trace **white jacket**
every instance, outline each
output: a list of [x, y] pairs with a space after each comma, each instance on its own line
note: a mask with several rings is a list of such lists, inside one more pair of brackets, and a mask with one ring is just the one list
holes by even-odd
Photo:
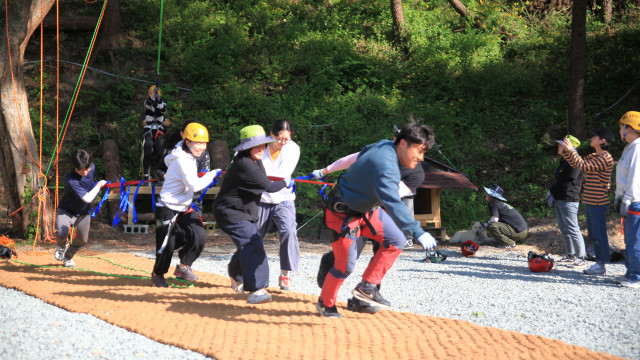
[[615, 197], [621, 197], [622, 202], [627, 203], [640, 202], [640, 138], [626, 145], [616, 167], [616, 188]]
[[197, 171], [197, 161], [191, 153], [186, 152], [180, 147], [176, 147], [169, 155], [165, 156], [164, 161], [168, 168], [160, 195], [159, 205], [181, 212], [188, 210], [193, 198], [194, 192], [202, 190], [212, 182], [216, 174], [215, 170], [207, 173], [199, 179]]
[[[300, 148], [295, 142], [291, 141], [284, 145], [275, 161], [271, 159], [271, 153], [270, 146], [268, 146], [263, 156], [262, 161], [267, 176], [271, 176], [283, 178], [291, 178], [299, 160], [300, 156]], [[286, 201], [293, 201], [295, 198], [295, 193], [292, 193], [292, 188], [286, 188], [286, 187], [275, 193], [263, 193], [260, 201], [264, 203], [277, 204]]]

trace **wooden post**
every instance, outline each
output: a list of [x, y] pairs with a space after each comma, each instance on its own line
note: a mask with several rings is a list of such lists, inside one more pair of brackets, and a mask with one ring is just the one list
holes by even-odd
[[[121, 167], [119, 158], [118, 147], [116, 143], [113, 139], [108, 139], [103, 144], [103, 158], [105, 170], [105, 179], [113, 183], [119, 183], [121, 179], [122, 175]], [[109, 216], [112, 220], [116, 216], [120, 203], [119, 198], [110, 198], [107, 201]], [[118, 192], [120, 188], [112, 188], [110, 192]]]
[[209, 148], [212, 165], [212, 169], [221, 169], [225, 172], [231, 162], [231, 158], [228, 145], [227, 145], [226, 141], [219, 140], [213, 142]]

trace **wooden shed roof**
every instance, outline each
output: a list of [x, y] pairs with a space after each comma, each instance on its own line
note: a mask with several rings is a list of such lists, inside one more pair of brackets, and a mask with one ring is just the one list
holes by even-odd
[[418, 187], [431, 189], [440, 188], [450, 188], [469, 189], [478, 190], [477, 186], [470, 182], [464, 174], [458, 170], [446, 164], [425, 156], [424, 160], [421, 164], [425, 174], [424, 182]]

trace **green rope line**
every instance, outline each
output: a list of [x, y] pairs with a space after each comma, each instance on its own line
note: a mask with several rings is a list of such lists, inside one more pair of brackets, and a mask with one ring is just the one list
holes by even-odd
[[[120, 278], [124, 278], [140, 280], [150, 280], [151, 278], [147, 276], [116, 275], [116, 274], [105, 273], [87, 269], [79, 268], [74, 267], [72, 268], [65, 267], [61, 265], [41, 265], [23, 262], [11, 258], [11, 261], [24, 265], [39, 268], [61, 268], [80, 271], [91, 273], [99, 275]], [[95, 257], [78, 255], [78, 256], [86, 258], [95, 258], [106, 261], [114, 265], [122, 267], [128, 269], [136, 271], [144, 272], [150, 274], [150, 272], [125, 266], [125, 265], [118, 264], [108, 259], [96, 256]], [[169, 278], [172, 280], [184, 282], [188, 284], [183, 286], [172, 283], [168, 283], [171, 287], [176, 288], [189, 288], [194, 287], [194, 284], [186, 280], [175, 278]]]
[[160, 69], [160, 63], [161, 47], [162, 29], [163, 9], [163, 0], [161, 0], [160, 18], [159, 29], [159, 37], [158, 48], [157, 69], [157, 75], [159, 81]]
[[[80, 82], [82, 75], [86, 70], [90, 54], [90, 50], [92, 49], [96, 39], [99, 28], [100, 22], [98, 22], [95, 27], [92, 39], [88, 50], [85, 56], [85, 59], [73, 93], [63, 124], [57, 138], [56, 144], [53, 153], [54, 155], [57, 153], [61, 138], [65, 127], [70, 115], [74, 101], [77, 97], [79, 90], [80, 86]], [[53, 162], [55, 157], [56, 156], [52, 156], [48, 166], [47, 171], [45, 175], [48, 176]], [[101, 13], [99, 19], [102, 18], [106, 8], [107, 2], [108, 1], [104, 1]]]

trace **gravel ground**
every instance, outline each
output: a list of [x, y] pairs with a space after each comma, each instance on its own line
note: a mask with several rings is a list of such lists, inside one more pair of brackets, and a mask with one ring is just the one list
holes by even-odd
[[[607, 276], [589, 277], [582, 274], [582, 268], [558, 266], [548, 273], [538, 274], [529, 272], [524, 254], [517, 251], [494, 250], [484, 246], [474, 258], [463, 258], [457, 250], [442, 250], [449, 256], [445, 262], [438, 264], [424, 263], [424, 252], [414, 249], [404, 251], [383, 281], [381, 293], [392, 303], [392, 310], [469, 321], [477, 324], [557, 339], [594, 350], [633, 359], [640, 359], [640, 291], [617, 286], [613, 279], [624, 272], [624, 265], [620, 263], [607, 265]], [[90, 315], [71, 313], [20, 292], [0, 287], [0, 308], [4, 320], [0, 326], [3, 336], [0, 346], [0, 354], [12, 354], [11, 359], [32, 359], [35, 351], [39, 359], [118, 359], [127, 358], [150, 359], [207, 359], [200, 354], [165, 345], [109, 324]], [[321, 292], [315, 283], [320, 258], [319, 254], [303, 254], [299, 271], [291, 275], [294, 291], [317, 295]], [[226, 267], [231, 255], [218, 252], [204, 252], [193, 266], [194, 270], [226, 275]], [[368, 263], [371, 251], [369, 247], [364, 250], [352, 276], [346, 280], [338, 295], [338, 301], [346, 301]], [[270, 286], [277, 286], [279, 263], [276, 255], [270, 255]], [[136, 255], [153, 258], [152, 251], [139, 251]], [[311, 302], [308, 310], [316, 311]]]

